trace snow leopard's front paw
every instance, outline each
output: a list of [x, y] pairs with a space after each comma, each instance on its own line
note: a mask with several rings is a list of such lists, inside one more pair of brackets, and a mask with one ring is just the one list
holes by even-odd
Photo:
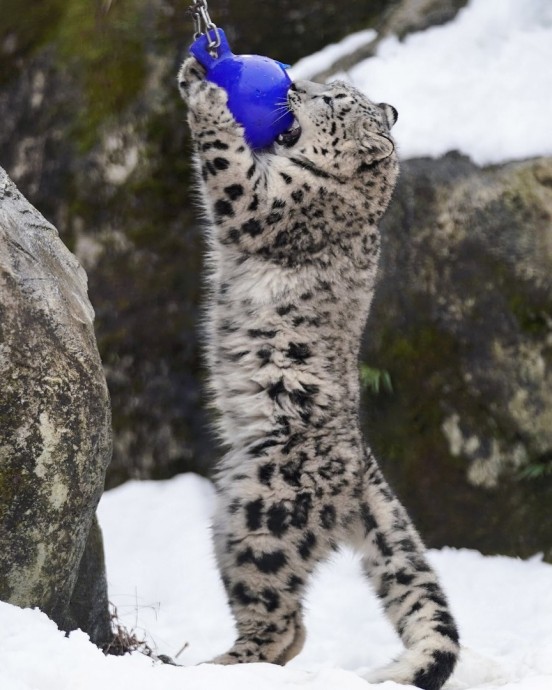
[[200, 116], [207, 117], [211, 115], [227, 112], [227, 107], [228, 96], [225, 90], [205, 78], [206, 72], [199, 62], [195, 58], [191, 57], [184, 61], [180, 71], [178, 79], [180, 92], [183, 98], [187, 103], [191, 111]]
[[192, 93], [198, 89], [205, 80], [206, 71], [200, 63], [193, 57], [188, 57], [183, 63], [178, 75], [178, 84], [181, 95], [184, 100], [188, 102]]

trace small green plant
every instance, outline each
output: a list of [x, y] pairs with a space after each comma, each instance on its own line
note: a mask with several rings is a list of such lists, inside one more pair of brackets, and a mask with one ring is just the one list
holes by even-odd
[[375, 395], [377, 395], [384, 391], [388, 393], [393, 393], [393, 389], [391, 377], [388, 371], [371, 367], [365, 364], [360, 364], [360, 376], [361, 386]]
[[534, 480], [545, 477], [552, 476], [552, 454], [548, 453], [530, 462], [520, 471], [519, 475], [521, 479]]

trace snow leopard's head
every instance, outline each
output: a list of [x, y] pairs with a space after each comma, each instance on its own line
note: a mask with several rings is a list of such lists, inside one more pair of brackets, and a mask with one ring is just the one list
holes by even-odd
[[394, 106], [383, 103], [377, 104], [372, 102], [357, 89], [342, 81], [335, 81], [324, 85], [306, 81], [297, 81], [291, 86], [288, 97], [288, 104], [296, 120], [291, 129], [279, 136], [274, 146], [274, 152], [280, 155], [299, 158], [317, 169], [338, 177], [351, 177], [368, 166], [372, 168], [384, 160], [396, 167], [395, 144], [389, 132], [399, 116]]

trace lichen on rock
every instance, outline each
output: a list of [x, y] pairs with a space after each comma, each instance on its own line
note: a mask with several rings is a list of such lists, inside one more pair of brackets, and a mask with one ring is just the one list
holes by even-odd
[[[111, 422], [109, 396], [93, 330], [93, 311], [88, 299], [85, 272], [59, 239], [57, 231], [27, 202], [0, 167], [0, 377], [4, 383], [0, 389], [0, 599], [23, 607], [39, 607], [65, 631], [79, 626], [91, 634], [93, 641], [101, 645], [110, 643], [111, 631], [104, 571], [96, 570], [94, 590], [101, 598], [85, 603], [75, 584], [87, 576], [79, 571], [85, 554], [87, 563], [104, 555], [88, 553], [92, 547], [101, 548], [101, 541], [88, 540], [111, 454]], [[80, 612], [93, 609], [96, 616], [78, 620], [71, 608], [74, 596], [81, 598]]]

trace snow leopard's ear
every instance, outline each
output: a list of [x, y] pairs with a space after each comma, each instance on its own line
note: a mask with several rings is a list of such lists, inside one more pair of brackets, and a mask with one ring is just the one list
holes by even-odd
[[391, 130], [391, 129], [397, 121], [398, 117], [398, 112], [395, 107], [386, 103], [379, 103], [378, 106], [383, 112], [384, 114], [388, 129]]
[[376, 132], [370, 130], [367, 123], [361, 129], [360, 144], [362, 148], [363, 157], [367, 163], [377, 162], [388, 157], [395, 151], [395, 145], [391, 138]]

